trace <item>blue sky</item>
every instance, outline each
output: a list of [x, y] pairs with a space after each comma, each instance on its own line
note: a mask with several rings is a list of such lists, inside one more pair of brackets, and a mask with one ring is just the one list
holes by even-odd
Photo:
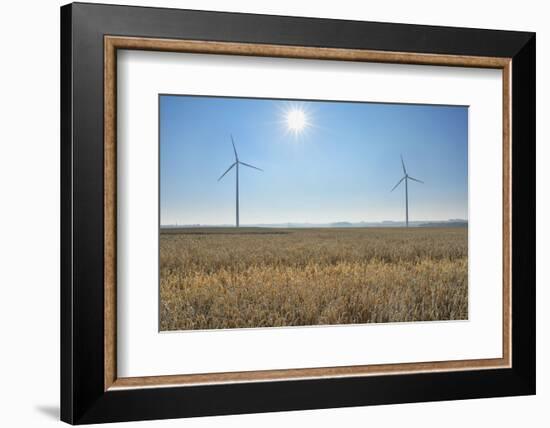
[[[403, 185], [389, 192], [403, 175], [399, 158], [402, 153], [409, 174], [425, 183], [409, 182], [409, 220], [445, 220], [453, 218], [468, 218], [468, 107], [364, 103], [301, 101], [160, 95], [160, 200], [161, 224], [199, 224], [210, 225], [235, 224], [235, 174], [233, 169], [218, 183], [217, 178], [234, 162], [230, 133], [234, 138], [240, 160], [262, 168], [263, 172], [240, 166], [240, 225], [253, 224], [298, 222], [321, 223], [340, 221], [405, 221], [405, 190]], [[308, 124], [297, 136], [288, 130], [288, 111], [303, 111]]]

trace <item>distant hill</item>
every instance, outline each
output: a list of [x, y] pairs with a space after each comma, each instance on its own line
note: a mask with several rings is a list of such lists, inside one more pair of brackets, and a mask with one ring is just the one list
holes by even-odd
[[331, 222], [330, 227], [354, 227], [354, 224], [350, 222], [348, 222], [342, 221], [344, 222], [338, 222], [332, 223]]

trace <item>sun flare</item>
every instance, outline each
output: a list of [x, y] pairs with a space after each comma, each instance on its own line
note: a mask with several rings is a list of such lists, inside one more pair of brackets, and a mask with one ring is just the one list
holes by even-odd
[[306, 113], [302, 109], [298, 108], [293, 108], [287, 112], [286, 117], [287, 126], [288, 130], [295, 134], [295, 135], [301, 133], [306, 127], [308, 123]]

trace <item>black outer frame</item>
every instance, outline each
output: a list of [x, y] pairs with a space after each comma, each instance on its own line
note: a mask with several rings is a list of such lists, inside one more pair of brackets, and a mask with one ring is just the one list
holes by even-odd
[[[305, 18], [75, 3], [61, 7], [61, 420], [75, 424], [339, 407], [535, 394], [535, 37], [533, 33]], [[512, 243], [512, 369], [501, 369], [328, 379], [320, 379], [108, 391], [104, 392], [103, 192], [103, 35], [110, 35], [312, 46], [423, 53], [505, 57], [512, 58]]]

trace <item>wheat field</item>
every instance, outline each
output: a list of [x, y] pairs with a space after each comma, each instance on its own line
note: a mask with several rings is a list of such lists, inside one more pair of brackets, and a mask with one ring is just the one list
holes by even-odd
[[420, 321], [468, 319], [468, 291], [467, 228], [419, 228], [324, 228], [310, 229], [212, 228], [162, 229], [160, 238], [160, 330], [217, 329]]

